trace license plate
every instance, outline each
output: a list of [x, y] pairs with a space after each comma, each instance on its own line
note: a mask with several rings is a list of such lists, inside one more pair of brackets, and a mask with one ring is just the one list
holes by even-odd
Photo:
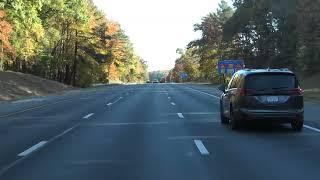
[[276, 96], [268, 96], [267, 98], [267, 102], [270, 103], [277, 103], [279, 100], [280, 99]]

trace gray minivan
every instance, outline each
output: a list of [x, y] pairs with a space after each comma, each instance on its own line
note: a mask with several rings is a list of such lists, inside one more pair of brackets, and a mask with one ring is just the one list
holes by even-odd
[[223, 93], [220, 98], [220, 107], [221, 123], [225, 124], [230, 123], [232, 129], [236, 129], [244, 123], [242, 122], [248, 122], [252, 121], [259, 122], [282, 123], [291, 123], [292, 128], [297, 131], [301, 131], [303, 127], [304, 117], [304, 113], [303, 92], [300, 86], [296, 75], [292, 72], [286, 69], [246, 69], [238, 71], [234, 74], [227, 87], [223, 86], [218, 87]]

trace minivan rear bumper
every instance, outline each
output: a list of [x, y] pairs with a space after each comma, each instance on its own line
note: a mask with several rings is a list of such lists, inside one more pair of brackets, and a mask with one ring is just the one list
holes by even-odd
[[296, 110], [291, 110], [287, 111], [279, 110], [256, 110], [240, 109], [239, 111], [239, 115], [242, 120], [264, 120], [277, 122], [282, 123], [287, 123], [292, 121], [293, 120], [303, 120], [304, 109]]

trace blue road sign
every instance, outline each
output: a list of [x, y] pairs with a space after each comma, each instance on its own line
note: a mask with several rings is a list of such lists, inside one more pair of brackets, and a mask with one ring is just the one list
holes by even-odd
[[180, 77], [183, 79], [184, 79], [188, 78], [188, 74], [186, 73], [180, 73]]
[[244, 69], [245, 65], [243, 60], [223, 60], [218, 62], [218, 71], [220, 75], [223, 74], [233, 74], [237, 71], [243, 69]]

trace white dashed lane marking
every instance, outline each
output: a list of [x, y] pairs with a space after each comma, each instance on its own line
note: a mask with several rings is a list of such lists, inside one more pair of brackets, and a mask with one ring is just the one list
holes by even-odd
[[182, 114], [193, 115], [215, 115], [220, 113], [217, 112], [187, 112]]
[[201, 140], [194, 140], [194, 142], [199, 151], [200, 151], [201, 155], [209, 155], [209, 152], [204, 145]]
[[123, 97], [119, 97], [118, 99], [113, 102], [107, 104], [107, 106], [110, 106], [116, 103], [122, 99], [123, 99]]
[[89, 118], [93, 115], [95, 114], [93, 113], [91, 113], [87, 115], [82, 118], [87, 119]]
[[42, 141], [37, 144], [33, 146], [19, 154], [17, 155], [20, 156], [26, 156], [31, 153], [35, 151], [43, 146], [48, 142], [46, 141]]
[[119, 97], [117, 100], [112, 103], [113, 104], [114, 104], [121, 100], [123, 97]]
[[178, 117], [180, 118], [184, 118], [183, 114], [181, 113], [177, 113]]

